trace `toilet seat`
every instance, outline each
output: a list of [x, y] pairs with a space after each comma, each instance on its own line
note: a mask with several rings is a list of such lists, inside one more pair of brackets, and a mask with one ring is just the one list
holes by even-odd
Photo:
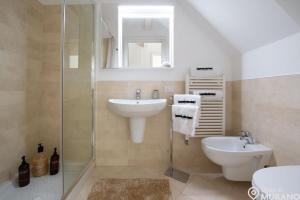
[[252, 182], [252, 186], [260, 190], [260, 192], [264, 193], [265, 194], [272, 192], [289, 193], [289, 194], [294, 193], [300, 194], [300, 166], [281, 166], [279, 167], [275, 167], [265, 168], [257, 171], [253, 176]]

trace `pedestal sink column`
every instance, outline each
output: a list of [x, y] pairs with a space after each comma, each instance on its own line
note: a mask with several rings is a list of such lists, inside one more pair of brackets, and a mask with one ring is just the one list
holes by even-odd
[[146, 121], [146, 118], [130, 118], [130, 126], [131, 138], [134, 143], [142, 143], [144, 138], [144, 133]]

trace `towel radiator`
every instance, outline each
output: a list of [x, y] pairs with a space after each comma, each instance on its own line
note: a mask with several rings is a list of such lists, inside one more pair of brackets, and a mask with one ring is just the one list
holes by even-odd
[[[202, 90], [206, 91], [205, 93], [201, 94], [201, 110], [198, 124], [195, 131], [195, 137], [204, 137], [217, 136], [221, 136], [225, 134], [225, 94], [226, 96], [225, 89], [225, 84], [226, 84], [224, 75], [213, 77], [201, 78], [188, 75], [187, 74], [185, 84], [185, 90], [186, 94], [194, 94], [194, 91]], [[223, 94], [221, 98], [214, 98], [213, 96], [216, 91]], [[186, 141], [190, 138], [186, 137]], [[207, 92], [207, 91], [211, 91], [212, 92]]]

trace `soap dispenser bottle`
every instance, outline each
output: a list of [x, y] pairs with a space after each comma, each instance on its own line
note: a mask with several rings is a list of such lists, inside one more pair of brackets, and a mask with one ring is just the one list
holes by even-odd
[[54, 175], [58, 173], [59, 171], [59, 155], [57, 153], [57, 148], [55, 148], [54, 151], [53, 155], [51, 156], [50, 163], [50, 175]]
[[48, 158], [45, 154], [44, 152], [44, 148], [42, 144], [38, 144], [38, 153], [33, 157], [32, 164], [32, 175], [35, 177], [39, 177], [47, 174], [48, 172]]
[[24, 155], [22, 158], [22, 162], [18, 169], [18, 179], [19, 187], [23, 187], [27, 186], [30, 182], [30, 167], [28, 163], [26, 162], [25, 157]]

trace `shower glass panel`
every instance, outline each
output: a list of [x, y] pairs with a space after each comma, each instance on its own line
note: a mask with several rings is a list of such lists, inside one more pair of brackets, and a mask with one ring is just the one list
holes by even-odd
[[93, 18], [94, 4], [76, 4], [75, 1], [65, 0], [65, 18], [63, 57], [63, 157], [64, 179], [64, 193], [68, 192], [75, 183], [93, 158], [93, 79], [94, 75], [93, 64], [93, 29], [94, 25]]

